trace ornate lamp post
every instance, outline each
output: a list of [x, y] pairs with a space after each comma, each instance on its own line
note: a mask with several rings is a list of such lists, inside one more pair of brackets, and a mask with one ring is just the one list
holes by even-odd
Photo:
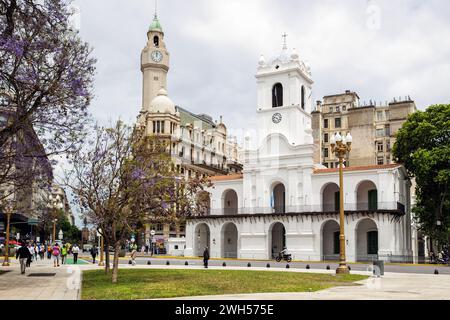
[[349, 270], [346, 263], [345, 248], [345, 240], [344, 225], [345, 221], [344, 212], [344, 202], [343, 171], [343, 160], [346, 156], [351, 150], [352, 137], [349, 132], [346, 137], [341, 137], [340, 133], [336, 133], [336, 135], [332, 136], [331, 141], [332, 152], [338, 157], [339, 161], [339, 170], [340, 192], [340, 238], [340, 261], [339, 266], [336, 271], [336, 274], [349, 274]]
[[6, 222], [6, 230], [5, 249], [5, 254], [4, 261], [2, 265], [3, 266], [10, 266], [9, 259], [9, 247], [10, 227], [10, 220], [12, 213], [12, 208], [8, 206], [6, 208], [5, 206]]

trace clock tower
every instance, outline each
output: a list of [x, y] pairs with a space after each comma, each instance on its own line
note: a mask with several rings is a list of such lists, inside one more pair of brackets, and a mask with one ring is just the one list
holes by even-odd
[[169, 70], [169, 53], [166, 48], [164, 40], [164, 33], [156, 13], [147, 33], [147, 37], [148, 39], [146, 47], [142, 50], [141, 57], [141, 70], [143, 74], [143, 96], [142, 109], [147, 110], [149, 109], [151, 102], [158, 94], [161, 89], [167, 90], [167, 74]]

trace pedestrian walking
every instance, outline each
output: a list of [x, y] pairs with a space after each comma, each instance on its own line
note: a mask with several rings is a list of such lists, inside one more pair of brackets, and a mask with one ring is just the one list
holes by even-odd
[[206, 268], [208, 268], [208, 261], [210, 258], [208, 247], [205, 247], [203, 254], [203, 260], [205, 269]]
[[25, 274], [26, 267], [27, 261], [30, 256], [30, 252], [25, 243], [22, 243], [22, 246], [17, 250], [16, 255], [16, 259], [20, 258], [19, 259], [21, 272], [21, 274]]
[[90, 249], [90, 252], [93, 259], [93, 264], [95, 264], [95, 261], [98, 251], [95, 245]]
[[44, 260], [46, 246], [41, 244], [39, 247], [39, 252], [40, 260]]
[[136, 264], [136, 260], [135, 260], [137, 256], [137, 250], [135, 249], [134, 248], [131, 254], [132, 265], [135, 266]]
[[80, 250], [78, 246], [76, 245], [78, 244], [74, 244], [72, 248], [72, 251], [74, 264], [77, 264], [79, 250]]
[[34, 249], [34, 260], [37, 261], [38, 259], [38, 248], [36, 244], [33, 245]]
[[26, 263], [26, 267], [30, 267], [31, 265], [32, 260], [34, 256], [34, 247], [30, 244], [29, 243], [27, 247], [28, 249], [30, 254], [28, 258], [27, 259]]
[[53, 249], [51, 245], [49, 244], [47, 247], [47, 257], [48, 259], [52, 259], [52, 253]]
[[60, 266], [59, 262], [60, 252], [60, 248], [58, 244], [56, 243], [52, 249], [52, 258], [54, 263], [54, 267], [58, 267]]
[[61, 264], [66, 264], [66, 260], [68, 252], [67, 247], [66, 245], [62, 245], [61, 248]]

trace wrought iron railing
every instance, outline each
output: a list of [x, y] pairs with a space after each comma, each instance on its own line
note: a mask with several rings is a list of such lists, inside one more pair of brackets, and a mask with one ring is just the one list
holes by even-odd
[[[322, 205], [310, 205], [288, 206], [264, 207], [232, 207], [216, 209], [204, 209], [201, 213], [209, 215], [226, 215], [249, 214], [272, 214], [295, 213], [310, 213], [314, 212], [321, 213], [338, 213], [340, 209], [333, 204], [324, 204]], [[396, 211], [405, 214], [405, 205], [397, 202], [379, 202], [375, 205], [371, 205], [367, 203], [344, 203], [344, 210], [348, 212], [362, 212]]]

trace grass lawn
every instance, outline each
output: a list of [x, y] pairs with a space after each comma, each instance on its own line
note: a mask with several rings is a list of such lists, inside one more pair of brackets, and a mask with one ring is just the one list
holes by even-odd
[[304, 292], [321, 290], [335, 286], [345, 286], [358, 285], [353, 282], [365, 279], [368, 276], [356, 275], [338, 275], [287, 272], [224, 270], [201, 270], [149, 269], [121, 269], [119, 273], [119, 284], [112, 285], [110, 275], [105, 275], [103, 270], [87, 271], [83, 272], [82, 299], [87, 300], [123, 300], [146, 299], [210, 295], [271, 292]]

